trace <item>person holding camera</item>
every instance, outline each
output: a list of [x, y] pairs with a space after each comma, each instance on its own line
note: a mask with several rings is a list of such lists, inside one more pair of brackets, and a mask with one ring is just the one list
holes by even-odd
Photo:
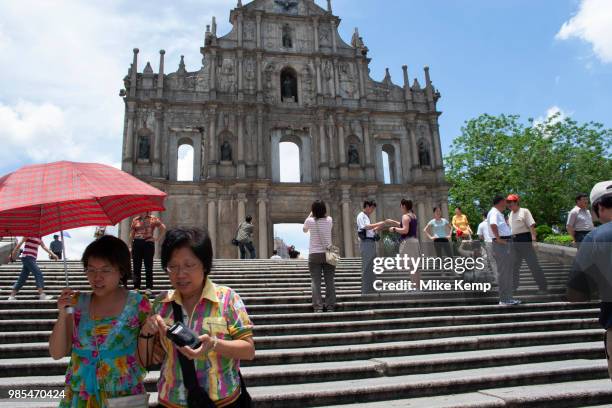
[[[141, 327], [150, 315], [151, 307], [147, 298], [136, 292], [127, 290], [127, 283], [131, 273], [130, 253], [126, 244], [117, 237], [105, 236], [88, 245], [83, 254], [82, 261], [91, 291], [87, 293], [78, 293], [69, 288], [63, 289], [57, 301], [59, 314], [49, 341], [49, 352], [54, 361], [70, 355], [70, 360], [66, 373], [65, 394], [58, 407], [101, 407], [124, 406], [126, 399], [141, 404], [132, 406], [144, 406], [149, 403], [143, 382], [146, 372], [142, 364], [138, 362], [136, 346]], [[74, 313], [70, 313], [68, 308], [74, 308]]]
[[253, 326], [244, 304], [239, 295], [229, 287], [217, 285], [208, 277], [212, 268], [213, 252], [211, 240], [207, 232], [201, 229], [178, 229], [169, 230], [162, 245], [161, 265], [168, 274], [173, 290], [161, 293], [153, 303], [153, 313], [144, 325], [139, 340], [139, 353], [148, 365], [162, 363], [159, 381], [157, 385], [160, 406], [176, 408], [209, 407], [250, 407], [250, 400], [239, 370], [241, 360], [251, 360], [256, 356], [252, 330]]
[[327, 216], [325, 202], [318, 200], [312, 204], [310, 214], [306, 219], [303, 226], [303, 232], [306, 233], [310, 232], [308, 265], [312, 281], [312, 299], [313, 309], [315, 313], [319, 313], [323, 312], [323, 301], [321, 291], [321, 276], [323, 275], [326, 287], [325, 300], [325, 310], [328, 312], [333, 312], [336, 306], [335, 277], [335, 265], [327, 263], [326, 254], [326, 250], [332, 243], [332, 233], [333, 221], [331, 217]]

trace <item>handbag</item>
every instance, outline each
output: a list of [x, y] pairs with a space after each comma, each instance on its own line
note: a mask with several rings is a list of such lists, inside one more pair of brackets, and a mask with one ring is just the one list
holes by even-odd
[[149, 399], [150, 395], [147, 393], [143, 393], [145, 394], [140, 394], [121, 397], [110, 398], [106, 399], [106, 408], [149, 408]]
[[[188, 408], [215, 408], [215, 405], [208, 395], [199, 385], [196, 379], [195, 363], [179, 352], [178, 355], [185, 387], [187, 388]], [[240, 397], [237, 401], [240, 408], [251, 408], [252, 404], [251, 398], [246, 388], [246, 386], [240, 371], [239, 372], [241, 391]], [[175, 322], [183, 322], [183, 316], [181, 308], [176, 302], [172, 302], [174, 318]]]
[[[325, 253], [326, 263], [335, 266], [337, 265], [340, 259], [340, 251], [338, 247], [330, 243], [325, 248]], [[314, 221], [317, 228], [318, 236], [322, 237], [316, 218]]]

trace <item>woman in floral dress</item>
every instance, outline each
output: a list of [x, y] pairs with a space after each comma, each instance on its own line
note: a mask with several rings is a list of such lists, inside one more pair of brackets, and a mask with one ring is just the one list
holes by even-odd
[[[59, 317], [54, 326], [49, 344], [50, 354], [55, 360], [71, 355], [66, 375], [65, 395], [59, 406], [77, 408], [106, 408], [106, 399], [110, 398], [145, 393], [143, 382], [146, 372], [137, 356], [136, 346], [141, 327], [150, 313], [150, 304], [146, 297], [126, 289], [128, 280], [131, 274], [131, 266], [129, 250], [123, 241], [113, 236], [104, 236], [89, 245], [84, 252], [82, 260], [92, 293], [77, 293], [68, 288], [63, 290], [58, 300]], [[74, 315], [69, 314], [65, 309], [69, 306], [74, 306]]]

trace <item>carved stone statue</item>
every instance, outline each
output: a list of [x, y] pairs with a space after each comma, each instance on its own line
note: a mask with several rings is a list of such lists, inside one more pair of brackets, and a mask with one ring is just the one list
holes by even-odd
[[282, 96], [283, 100], [290, 100], [296, 95], [293, 95], [293, 80], [288, 76], [286, 76], [282, 84]]
[[150, 158], [150, 147], [149, 136], [148, 136], [143, 135], [139, 137], [139, 149], [138, 158], [141, 159], [149, 160]]
[[428, 148], [423, 140], [421, 140], [418, 145], [420, 166], [429, 166], [431, 165], [431, 161], [430, 154]]
[[283, 47], [287, 48], [291, 48], [293, 47], [291, 29], [289, 25], [285, 25], [283, 28], [282, 37], [282, 41]]
[[358, 150], [354, 144], [349, 145], [348, 156], [348, 164], [358, 164], [360, 163], [359, 154]]
[[228, 141], [226, 139], [221, 146], [221, 160], [224, 161], [232, 161], [232, 149]]

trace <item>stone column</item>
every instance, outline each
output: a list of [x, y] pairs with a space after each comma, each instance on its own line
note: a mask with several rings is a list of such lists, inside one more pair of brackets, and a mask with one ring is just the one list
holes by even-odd
[[161, 163], [162, 147], [163, 145], [162, 140], [163, 118], [163, 109], [161, 105], [156, 107], [155, 116], [156, 123], [155, 130], [155, 136], [153, 145], [152, 149], [153, 153], [153, 169], [152, 173], [154, 177], [161, 177]]
[[159, 71], [157, 85], [157, 98], [160, 99], [163, 97], [164, 77], [164, 61], [165, 49], [164, 51], [163, 49], [159, 51], [160, 55]]
[[318, 117], [319, 123], [319, 133], [320, 159], [319, 168], [320, 176], [321, 180], [329, 180], [329, 167], [327, 151], [327, 137], [325, 131], [325, 124], [324, 113], [320, 113]]
[[263, 56], [261, 52], [257, 52], [257, 75], [256, 73], [257, 80], [257, 89], [258, 101], [262, 96], [263, 89], [262, 76], [262, 60]]
[[216, 108], [212, 107], [208, 114], [209, 122], [209, 147], [210, 151], [208, 156], [210, 160], [209, 163], [209, 177], [213, 178], [217, 176], [218, 149], [217, 142], [216, 125], [217, 119], [217, 115]]
[[448, 201], [446, 200], [441, 200], [440, 204], [442, 211], [443, 217], [450, 221], [450, 217], [449, 210]]
[[365, 101], [367, 97], [365, 82], [364, 74], [364, 70], [366, 70], [366, 69], [363, 58], [360, 58], [357, 62], [359, 81], [360, 99]]
[[430, 118], [430, 126], [434, 149], [435, 163], [435, 169], [442, 168], [443, 164], [443, 160], [442, 156], [440, 143], [439, 126], [436, 118]]
[[245, 176], [244, 146], [244, 111], [239, 108], [237, 117], [238, 125], [238, 130], [237, 163], [237, 178], [244, 178]]
[[407, 120], [405, 125], [409, 135], [410, 139], [412, 159], [413, 164], [413, 168], [420, 167], [418, 152], [418, 148], [416, 138], [416, 123], [412, 120]]
[[319, 20], [316, 16], [313, 20], [313, 24], [314, 42], [314, 53], [318, 53], [320, 49], [319, 42]]
[[329, 114], [328, 121], [328, 126], [327, 137], [329, 145], [329, 163], [332, 168], [336, 167], [336, 155], [335, 153], [336, 149], [334, 146], [333, 139], [335, 134], [334, 130], [335, 126], [333, 116], [332, 114]]
[[342, 194], [343, 198], [341, 202], [342, 206], [342, 218], [343, 230], [344, 252], [344, 257], [353, 257], [353, 247], [351, 213], [350, 186], [343, 186]]
[[208, 193], [208, 218], [207, 222], [208, 226], [208, 230], [212, 243], [213, 253], [217, 253], [216, 249], [217, 235], [217, 224], [216, 195], [216, 188], [209, 188]]
[[333, 67], [334, 90], [334, 96], [339, 98], [340, 94], [339, 75], [339, 62], [337, 58], [335, 58], [332, 65]]
[[345, 142], [345, 128], [344, 117], [338, 117], [337, 125], [338, 145], [339, 157], [340, 175], [340, 179], [348, 180], [348, 173], [347, 154]]
[[318, 57], [315, 59], [316, 77], [317, 95], [319, 95], [323, 94], [322, 84], [321, 71], [321, 59], [322, 58]]
[[412, 153], [410, 147], [410, 138], [408, 130], [401, 135], [400, 144], [400, 163], [402, 171], [402, 175], [401, 182], [404, 183], [410, 181], [411, 177], [412, 161], [411, 157]]
[[259, 259], [268, 259], [268, 236], [267, 213], [267, 196], [265, 190], [259, 190], [259, 196], [257, 201], [258, 209], [258, 220], [259, 252], [258, 250]]
[[362, 129], [363, 133], [363, 137], [365, 156], [366, 178], [368, 180], [375, 180], [375, 168], [373, 163], [372, 154], [372, 150], [370, 133], [369, 128], [369, 117], [363, 117], [361, 121]]
[[217, 64], [217, 57], [216, 50], [212, 48], [210, 56], [211, 60], [210, 65], [210, 89], [211, 99], [215, 99], [216, 97], [216, 90], [217, 82], [216, 78]]
[[240, 101], [243, 98], [244, 84], [243, 61], [243, 57], [244, 57], [242, 50], [241, 50], [237, 52], [238, 72], [238, 96]]
[[133, 172], [134, 152], [134, 122], [136, 115], [134, 108], [134, 102], [128, 102], [127, 123], [122, 168], [125, 172], [131, 173]]
[[130, 83], [129, 96], [133, 98], [134, 97], [136, 96], [137, 84], [137, 78], [138, 60], [137, 55], [138, 57], [139, 49], [134, 47], [133, 52], [133, 61], [130, 73], [131, 74]]
[[262, 17], [261, 12], [257, 12], [256, 17], [256, 47], [257, 49], [261, 49], [261, 25]]
[[257, 176], [259, 179], [263, 179], [266, 177], [265, 156], [265, 147], [263, 131], [264, 122], [263, 111], [263, 107], [260, 105], [258, 105], [257, 110]]
[[332, 45], [332, 49], [334, 54], [338, 53], [337, 52], [337, 47], [336, 32], [337, 34], [336, 26], [336, 22], [333, 20], [331, 20], [330, 23], [331, 27]]
[[402, 66], [403, 71], [404, 83], [404, 94], [406, 102], [407, 109], [413, 109], [413, 101], [412, 94], [410, 86], [408, 70], [407, 64]]
[[243, 18], [241, 14], [240, 13], [237, 17], [237, 29], [238, 43], [238, 47], [242, 48], [243, 44]]

